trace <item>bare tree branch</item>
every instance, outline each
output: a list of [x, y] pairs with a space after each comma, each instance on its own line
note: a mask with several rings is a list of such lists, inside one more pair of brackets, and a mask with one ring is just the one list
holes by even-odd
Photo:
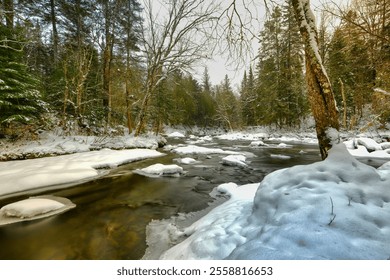
[[146, 121], [146, 113], [148, 109], [150, 100], [156, 93], [156, 89], [167, 77], [171, 73], [178, 70], [183, 70], [190, 69], [194, 64], [199, 62], [209, 56], [211, 47], [214, 40], [213, 36], [216, 28], [217, 16], [220, 9], [219, 4], [212, 1], [202, 0], [170, 0], [162, 2], [158, 2], [150, 0], [145, 0], [144, 4], [146, 19], [146, 26], [143, 31], [143, 51], [146, 59], [145, 63], [147, 75], [145, 81], [145, 89], [137, 126], [136, 131], [136, 135], [142, 132], [143, 127]]

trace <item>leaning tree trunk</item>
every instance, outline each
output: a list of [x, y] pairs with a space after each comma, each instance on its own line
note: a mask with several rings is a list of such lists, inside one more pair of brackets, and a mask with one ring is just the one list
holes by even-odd
[[337, 108], [330, 82], [325, 70], [319, 53], [317, 33], [314, 16], [310, 8], [310, 0], [292, 0], [295, 15], [297, 19], [305, 47], [306, 71], [306, 77], [308, 88], [308, 96], [311, 109], [316, 125], [316, 131], [322, 158], [324, 159], [328, 156], [328, 151], [332, 146], [332, 138], [328, 132], [330, 128], [339, 130], [339, 121]]

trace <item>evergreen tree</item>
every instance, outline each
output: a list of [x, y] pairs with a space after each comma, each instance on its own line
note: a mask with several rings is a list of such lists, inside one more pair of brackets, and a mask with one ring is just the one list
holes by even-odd
[[264, 23], [264, 30], [260, 33], [261, 40], [261, 44], [258, 57], [256, 86], [257, 96], [257, 103], [256, 118], [259, 124], [265, 125], [276, 124], [280, 127], [285, 126], [294, 126], [299, 124], [300, 119], [307, 114], [308, 108], [304, 94], [302, 50], [302, 45], [290, 1], [288, 1], [282, 8], [275, 7], [270, 18]]
[[241, 86], [240, 100], [241, 104], [241, 113], [244, 125], [251, 126], [256, 125], [256, 117], [257, 99], [255, 87], [255, 80], [253, 72], [252, 67], [250, 67], [248, 76], [245, 71]]
[[207, 66], [206, 68], [205, 66], [203, 74], [202, 87], [204, 92], [211, 93], [211, 85], [209, 73]]
[[217, 106], [216, 111], [217, 114], [216, 117], [220, 124], [230, 131], [240, 126], [240, 114], [239, 105], [238, 101], [233, 92], [228, 75], [225, 75], [224, 81], [220, 85], [216, 87], [216, 102]]
[[24, 63], [23, 49], [23, 45], [18, 37], [17, 30], [8, 27], [12, 26], [9, 22], [5, 25], [0, 21], [0, 129], [15, 123], [28, 123], [39, 118], [40, 113], [44, 112], [45, 105], [38, 89], [38, 82], [33, 76], [29, 74], [27, 67]]

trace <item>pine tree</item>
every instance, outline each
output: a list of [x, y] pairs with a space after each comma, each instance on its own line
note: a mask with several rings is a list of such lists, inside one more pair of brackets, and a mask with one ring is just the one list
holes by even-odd
[[204, 68], [202, 83], [202, 87], [204, 92], [206, 92], [210, 93], [211, 91], [211, 85], [209, 72], [207, 67]]
[[241, 101], [241, 113], [243, 120], [244, 125], [251, 126], [256, 125], [256, 102], [257, 100], [255, 88], [255, 82], [252, 67], [250, 67], [248, 76], [245, 71], [241, 86], [240, 103]]
[[38, 89], [38, 82], [34, 77], [29, 74], [28, 70], [23, 58], [23, 45], [18, 37], [17, 31], [7, 26], [12, 26], [9, 21], [5, 26], [1, 21], [0, 26], [0, 128], [15, 123], [28, 123], [39, 118], [40, 113], [44, 111], [46, 104], [42, 101], [42, 97]]
[[235, 128], [239, 127], [241, 119], [238, 101], [233, 92], [228, 75], [225, 75], [224, 81], [216, 88], [216, 102], [217, 106], [216, 111], [217, 115], [215, 116], [222, 126], [231, 131]]
[[280, 127], [285, 126], [295, 126], [299, 124], [300, 119], [306, 115], [308, 110], [306, 99], [304, 96], [303, 75], [302, 46], [296, 21], [292, 12], [291, 2], [287, 1], [283, 8], [275, 7], [270, 18], [264, 23], [264, 30], [260, 33], [261, 43], [258, 56], [259, 60], [256, 70], [257, 72], [256, 82], [257, 100], [256, 118], [259, 124], [266, 125], [276, 124]]

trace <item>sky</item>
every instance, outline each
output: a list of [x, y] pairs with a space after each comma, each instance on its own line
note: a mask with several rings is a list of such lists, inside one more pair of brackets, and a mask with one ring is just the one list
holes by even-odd
[[[244, 71], [248, 71], [250, 65], [254, 66], [256, 62], [255, 57], [258, 50], [259, 44], [257, 39], [252, 39], [251, 44], [252, 50], [248, 54], [244, 61], [238, 67], [226, 53], [214, 56], [212, 60], [205, 62], [202, 66], [198, 67], [196, 77], [200, 77], [200, 81], [205, 67], [206, 65], [208, 67], [210, 78], [213, 85], [219, 84], [223, 81], [226, 74], [228, 75], [233, 87], [237, 92], [243, 77]], [[259, 10], [257, 17], [260, 21], [253, 20], [251, 28], [258, 34], [261, 29], [262, 22], [264, 21], [265, 7], [262, 1], [256, 1], [262, 3], [250, 6], [251, 11], [255, 9]], [[333, 1], [321, 0], [311, 0], [311, 6], [318, 19], [318, 14], [324, 4]], [[339, 3], [343, 2], [344, 5], [349, 0], [334, 0], [334, 2]], [[246, 12], [243, 9], [242, 14]]]

